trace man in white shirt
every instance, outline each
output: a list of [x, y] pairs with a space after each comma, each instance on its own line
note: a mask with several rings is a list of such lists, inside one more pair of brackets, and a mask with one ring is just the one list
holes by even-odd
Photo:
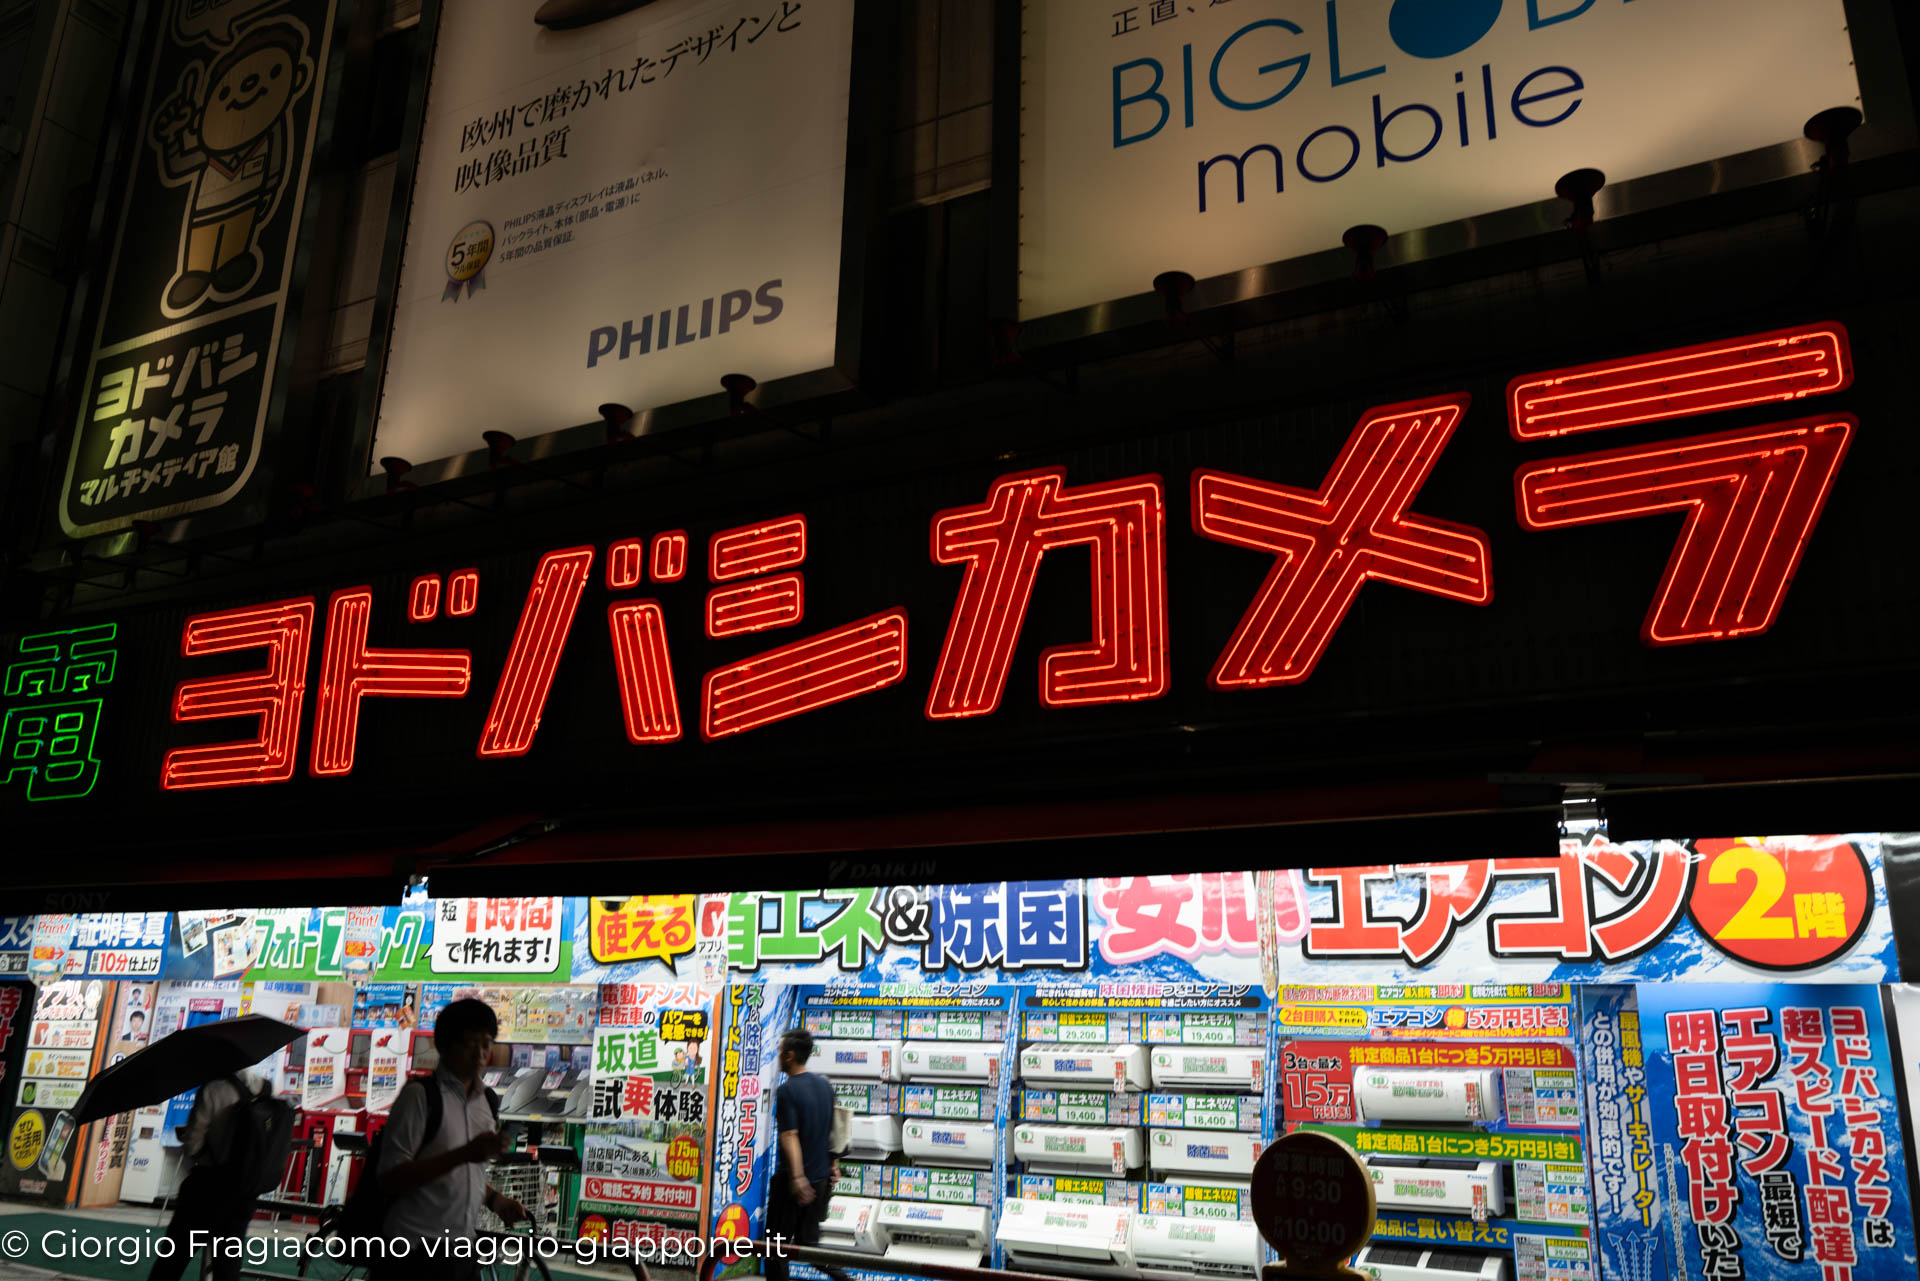
[[[250, 1068], [234, 1079], [222, 1078], [199, 1087], [187, 1123], [179, 1128], [180, 1143], [192, 1166], [180, 1189], [166, 1234], [175, 1244], [170, 1255], [156, 1259], [148, 1281], [178, 1281], [207, 1238], [192, 1239], [195, 1232], [223, 1238], [244, 1236], [252, 1217], [254, 1198], [234, 1191], [232, 1173], [219, 1167], [231, 1156], [233, 1121], [244, 1098], [266, 1090], [266, 1079]], [[213, 1281], [236, 1281], [243, 1261], [233, 1246], [224, 1244], [212, 1260]]]
[[[392, 1199], [383, 1231], [388, 1238], [405, 1237], [414, 1242], [411, 1256], [375, 1268], [377, 1275], [408, 1278], [462, 1279], [475, 1273], [475, 1264], [460, 1240], [475, 1236], [478, 1209], [484, 1206], [510, 1225], [526, 1216], [523, 1206], [485, 1183], [484, 1164], [504, 1151], [505, 1143], [480, 1072], [490, 1061], [498, 1028], [495, 1013], [482, 1001], [465, 999], [450, 1003], [435, 1020], [434, 1039], [441, 1063], [429, 1081], [408, 1083], [395, 1102], [383, 1134], [378, 1179]], [[441, 1103], [439, 1125], [431, 1134], [429, 1090], [437, 1091]]]

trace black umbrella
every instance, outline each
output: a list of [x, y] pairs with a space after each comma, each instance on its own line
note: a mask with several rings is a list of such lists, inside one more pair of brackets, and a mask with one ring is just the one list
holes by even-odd
[[97, 1073], [72, 1109], [75, 1123], [84, 1123], [166, 1101], [182, 1093], [248, 1069], [304, 1035], [303, 1030], [257, 1014], [181, 1029]]

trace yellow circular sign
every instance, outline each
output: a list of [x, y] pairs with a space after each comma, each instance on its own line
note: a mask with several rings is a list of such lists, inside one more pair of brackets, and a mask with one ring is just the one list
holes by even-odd
[[18, 1171], [31, 1168], [41, 1153], [45, 1140], [45, 1124], [38, 1111], [26, 1111], [19, 1116], [11, 1132], [9, 1140], [9, 1153], [12, 1164]]
[[446, 271], [450, 282], [457, 284], [468, 282], [478, 276], [490, 259], [494, 249], [494, 229], [486, 221], [474, 221], [460, 229], [449, 244], [446, 257]]

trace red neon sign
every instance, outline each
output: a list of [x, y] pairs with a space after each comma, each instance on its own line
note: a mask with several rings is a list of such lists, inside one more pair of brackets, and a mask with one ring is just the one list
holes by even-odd
[[315, 722], [309, 769], [315, 777], [350, 774], [353, 766], [362, 698], [368, 697], [419, 698], [465, 696], [470, 680], [470, 655], [466, 650], [370, 649], [367, 643], [372, 604], [372, 588], [363, 586], [334, 592], [329, 603], [319, 686], [315, 702]]
[[636, 744], [670, 742], [680, 739], [682, 730], [663, 613], [658, 601], [621, 601], [609, 606], [608, 617], [623, 717], [629, 741]]
[[593, 547], [578, 547], [548, 553], [538, 564], [476, 753], [483, 758], [525, 755], [530, 749], [587, 581], [594, 554]]
[[906, 614], [897, 610], [873, 616], [761, 654], [747, 661], [707, 673], [703, 687], [702, 734], [709, 740], [730, 736], [857, 697], [902, 682], [906, 668]]
[[689, 538], [685, 531], [674, 531], [655, 535], [652, 545], [650, 575], [654, 582], [663, 584], [676, 582], [683, 578], [687, 570]]
[[1515, 378], [1508, 387], [1509, 424], [1515, 439], [1528, 441], [1835, 393], [1851, 385], [1854, 371], [1845, 327], [1832, 323], [1781, 330]]
[[268, 651], [265, 669], [233, 676], [188, 679], [179, 683], [172, 701], [172, 718], [178, 722], [257, 716], [259, 733], [252, 740], [170, 749], [163, 759], [161, 785], [166, 791], [286, 782], [294, 773], [314, 616], [314, 599], [309, 597], [254, 607], [227, 610], [188, 619], [183, 628], [181, 652], [185, 659], [258, 648]]
[[643, 575], [645, 539], [630, 538], [617, 541], [609, 547], [607, 556], [606, 585], [610, 590], [622, 590], [638, 585]]
[[1169, 687], [1164, 488], [1157, 475], [1068, 489], [1060, 468], [998, 478], [982, 504], [940, 512], [932, 521], [931, 554], [936, 563], [967, 566], [925, 710], [930, 720], [988, 715], [999, 707], [1042, 557], [1050, 550], [1084, 544], [1091, 549], [1092, 641], [1050, 649], [1041, 656], [1040, 700], [1049, 707], [1150, 699], [1164, 695]]
[[706, 634], [715, 639], [797, 625], [804, 616], [804, 596], [803, 577], [799, 574], [787, 574], [738, 586], [714, 588], [706, 599]]
[[[1361, 417], [1317, 490], [1203, 469], [1190, 473], [1191, 526], [1199, 537], [1267, 553], [1275, 562], [1212, 667], [1209, 683], [1220, 691], [1286, 685], [1308, 680], [1366, 582], [1377, 580], [1473, 605], [1491, 600], [1490, 542], [1483, 530], [1415, 513], [1411, 508], [1467, 412], [1468, 397], [1456, 394], [1374, 408]], [[1155, 699], [1171, 689], [1164, 485], [1156, 475], [1071, 486], [1061, 467], [998, 476], [981, 502], [935, 513], [928, 529], [932, 562], [963, 569], [924, 709], [933, 721], [988, 716], [999, 708], [1043, 559], [1052, 550], [1085, 546], [1089, 555], [1089, 640], [1047, 649], [1039, 658], [1039, 700], [1049, 708]], [[1679, 512], [1685, 524], [1642, 629], [1651, 646], [1754, 635], [1773, 625], [1857, 424], [1838, 414], [1528, 463], [1515, 473], [1517, 520], [1529, 532]], [[1513, 434], [1526, 441], [1839, 390], [1852, 378], [1844, 329], [1822, 324], [1516, 379], [1510, 389]], [[265, 648], [265, 671], [181, 682], [173, 701], [177, 721], [258, 716], [257, 739], [166, 752], [161, 785], [170, 790], [284, 781], [293, 775], [314, 616], [313, 598], [197, 616], [183, 630], [183, 657]], [[903, 683], [906, 675], [906, 610], [898, 606], [709, 670], [699, 680], [701, 737], [728, 738]], [[352, 771], [362, 697], [462, 697], [471, 678], [466, 650], [368, 649], [372, 592], [355, 586], [329, 599], [309, 772], [324, 778]], [[595, 547], [549, 551], [537, 565], [477, 743], [481, 759], [530, 752], [589, 580]], [[795, 514], [720, 531], [709, 539], [703, 636], [714, 642], [800, 624], [805, 616], [806, 516]], [[610, 601], [606, 615], [622, 718], [632, 744], [672, 743], [686, 734], [661, 601]], [[604, 584], [615, 592], [687, 576], [690, 536], [675, 530], [611, 541]], [[1486, 901], [1487, 878], [1436, 882], [1431, 911], [1393, 945], [1408, 956], [1428, 956]], [[413, 623], [477, 612], [477, 569], [413, 578], [404, 607]], [[1596, 922], [1592, 942], [1604, 951], [1632, 945], [1645, 920], [1670, 917], [1683, 890], [1664, 868], [1640, 915]], [[1355, 915], [1321, 936], [1326, 948], [1371, 947], [1388, 926], [1367, 916], [1364, 883], [1377, 869], [1342, 870]], [[1566, 917], [1504, 927], [1494, 942], [1512, 953], [1572, 948]], [[1552, 868], [1508, 862], [1488, 875], [1558, 875]], [[1634, 871], [1594, 857], [1590, 870], [1611, 882]]]
[[806, 522], [804, 516], [793, 515], [774, 522], [731, 529], [715, 534], [709, 543], [709, 578], [717, 583], [798, 566], [806, 560]]
[[1817, 522], [1854, 429], [1852, 417], [1836, 416], [1613, 450], [1525, 466], [1515, 476], [1521, 524], [1533, 531], [1619, 520], [1682, 511], [1687, 519], [1642, 626], [1643, 640], [1655, 646], [1732, 638], [1766, 631], [1776, 619], [1807, 540]]
[[1311, 491], [1205, 470], [1194, 472], [1192, 518], [1196, 534], [1275, 555], [1276, 563], [1213, 668], [1209, 681], [1217, 689], [1265, 687], [1307, 680], [1366, 581], [1379, 580], [1481, 606], [1492, 600], [1490, 553], [1486, 535], [1476, 528], [1413, 515], [1407, 510], [1466, 412], [1468, 397], [1461, 395], [1375, 408], [1358, 423], [1320, 489]]

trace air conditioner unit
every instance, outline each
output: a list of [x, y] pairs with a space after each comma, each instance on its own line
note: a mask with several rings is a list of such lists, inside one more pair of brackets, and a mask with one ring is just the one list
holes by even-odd
[[911, 1082], [930, 1081], [980, 1083], [996, 1083], [1004, 1048], [1002, 1042], [907, 1042], [900, 1051], [900, 1079]]
[[889, 1242], [885, 1257], [890, 1260], [977, 1268], [989, 1245], [991, 1222], [988, 1209], [979, 1206], [890, 1201], [881, 1203], [881, 1224]]
[[987, 1169], [993, 1164], [998, 1124], [992, 1121], [969, 1121], [935, 1120], [912, 1118], [902, 1125], [902, 1148], [910, 1160], [938, 1165], [952, 1165]]
[[1080, 1045], [1043, 1043], [1029, 1046], [1020, 1053], [1020, 1076], [1023, 1082], [1053, 1086], [1108, 1089], [1116, 1093], [1128, 1090], [1144, 1091], [1149, 1084], [1145, 1049], [1137, 1045]]
[[1141, 1130], [1129, 1127], [1105, 1128], [1028, 1124], [1023, 1123], [1014, 1128], [1014, 1154], [1028, 1174], [1087, 1175], [1095, 1170], [1119, 1176], [1142, 1164]]
[[900, 1042], [895, 1041], [823, 1040], [815, 1040], [813, 1053], [808, 1064], [810, 1070], [818, 1071], [830, 1078], [853, 1080], [899, 1081]]
[[888, 1248], [889, 1240], [881, 1219], [882, 1203], [876, 1200], [856, 1197], [835, 1196], [830, 1199], [826, 1215], [821, 1224], [820, 1247], [830, 1249], [837, 1249], [879, 1255]]
[[1352, 1259], [1354, 1267], [1378, 1281], [1510, 1281], [1509, 1261], [1498, 1256], [1451, 1250], [1427, 1250], [1417, 1247], [1370, 1243]]
[[888, 1115], [856, 1115], [851, 1118], [848, 1156], [858, 1159], [884, 1160], [901, 1151], [901, 1123], [898, 1118]]
[[1261, 1136], [1239, 1132], [1221, 1132], [1175, 1129], [1153, 1129], [1149, 1146], [1149, 1162], [1154, 1171], [1167, 1174], [1243, 1183], [1249, 1180], [1264, 1146]]
[[1263, 1049], [1252, 1047], [1165, 1046], [1154, 1048], [1151, 1057], [1152, 1080], [1156, 1086], [1203, 1087], [1236, 1091], [1259, 1091], [1264, 1083], [1265, 1053]]
[[1144, 1277], [1252, 1277], [1259, 1273], [1263, 1259], [1261, 1238], [1254, 1224], [1243, 1221], [1139, 1214], [1133, 1222], [1132, 1245], [1138, 1270]]
[[1382, 1209], [1440, 1211], [1473, 1215], [1476, 1219], [1504, 1216], [1506, 1205], [1500, 1169], [1496, 1162], [1459, 1159], [1369, 1155], [1364, 1158], [1373, 1179], [1377, 1203]]
[[1356, 1071], [1353, 1077], [1354, 1100], [1361, 1120], [1377, 1120], [1495, 1122], [1501, 1120], [1500, 1072], [1493, 1069], [1462, 1069], [1368, 1068]]
[[1117, 1269], [1131, 1275], [1135, 1270], [1131, 1241], [1132, 1210], [1122, 1207], [1013, 1199], [1005, 1201], [996, 1236], [1012, 1269], [1051, 1272], [1086, 1272], [1101, 1276]]

